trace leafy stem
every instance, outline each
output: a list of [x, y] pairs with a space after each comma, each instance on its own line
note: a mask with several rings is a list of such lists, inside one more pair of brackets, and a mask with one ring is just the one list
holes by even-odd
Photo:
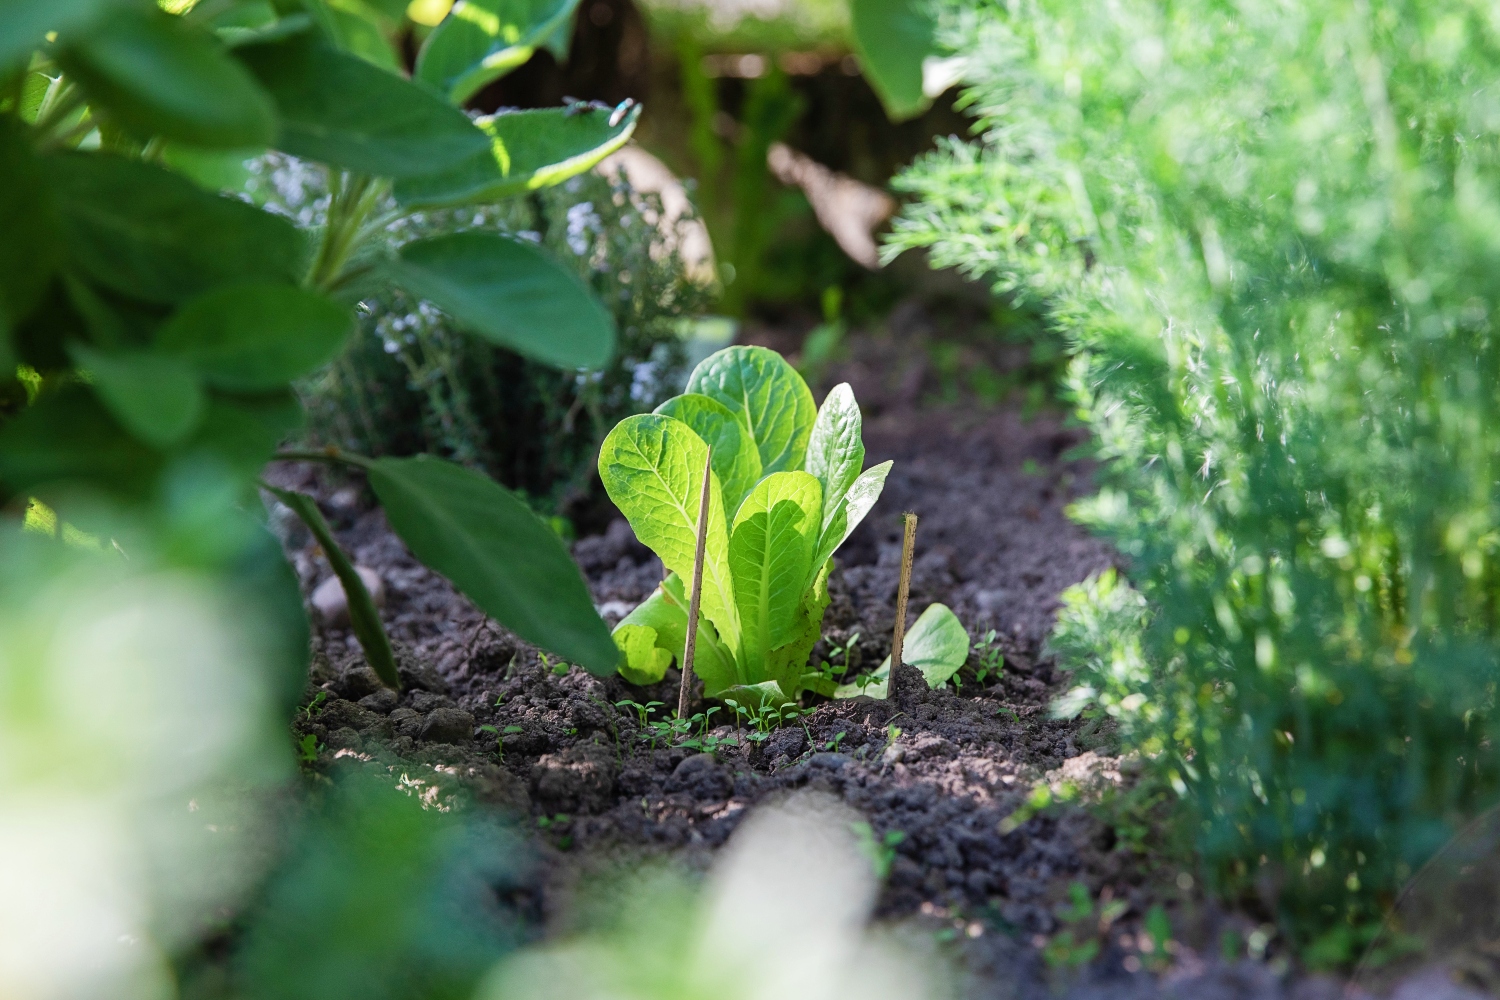
[[307, 279], [308, 285], [319, 290], [329, 291], [341, 283], [345, 266], [372, 231], [365, 223], [385, 192], [383, 186], [370, 176], [361, 174], [335, 173], [327, 218], [318, 251]]

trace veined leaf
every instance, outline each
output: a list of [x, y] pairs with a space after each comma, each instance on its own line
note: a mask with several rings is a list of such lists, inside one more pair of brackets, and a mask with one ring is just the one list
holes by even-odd
[[214, 36], [154, 7], [121, 4], [92, 31], [59, 53], [60, 66], [82, 86], [95, 113], [142, 140], [158, 137], [207, 148], [243, 148], [269, 145], [275, 136], [275, 112], [269, 97]]
[[118, 5], [118, 0], [42, 0], [36, 3], [25, 0], [9, 0], [0, 5], [0, 73], [25, 64], [33, 51], [41, 47], [48, 33], [54, 31], [65, 38], [91, 27], [98, 18]]
[[[712, 698], [720, 691], [741, 682], [741, 673], [733, 652], [721, 641], [711, 622], [701, 616], [701, 607], [694, 659], [694, 672], [704, 684], [706, 694]], [[676, 573], [668, 573], [660, 586], [667, 598], [683, 610], [684, 626], [690, 601], [684, 581]], [[680, 664], [685, 651], [685, 632], [681, 644], [673, 651]]]
[[341, 548], [313, 499], [305, 494], [265, 486], [303, 521], [317, 540], [344, 590], [346, 596], [351, 628], [360, 644], [371, 667], [388, 687], [398, 691], [401, 686], [392, 648], [373, 600], [355, 567]]
[[[927, 607], [909, 629], [903, 640], [903, 662], [920, 669], [929, 687], [935, 689], [940, 687], [962, 668], [969, 655], [970, 641], [967, 631], [954, 613], [945, 604], [933, 603]], [[856, 684], [841, 685], [835, 694], [835, 698], [849, 698], [863, 694], [877, 698], [886, 698], [888, 693], [891, 658], [887, 657], [872, 675], [874, 682], [863, 688]]]
[[821, 636], [822, 623], [830, 598], [827, 582], [832, 566], [831, 561], [825, 560], [817, 570], [812, 585], [803, 593], [790, 638], [786, 642], [770, 651], [765, 664], [765, 674], [779, 685], [789, 697], [794, 698], [800, 694], [812, 649]]
[[699, 364], [690, 377], [687, 391], [710, 396], [734, 412], [756, 444], [761, 460], [762, 474], [802, 469], [817, 410], [811, 392], [799, 374], [778, 353], [762, 347], [736, 345], [717, 352]]
[[368, 464], [369, 480], [392, 526], [418, 559], [444, 575], [483, 611], [525, 639], [603, 676], [616, 671], [619, 653], [605, 624], [596, 612], [582, 576], [556, 534], [516, 496], [487, 477], [450, 462], [423, 455], [412, 458], [382, 458]]
[[820, 408], [810, 436], [805, 463], [806, 470], [818, 479], [823, 488], [823, 510], [819, 528], [826, 529], [846, 494], [863, 469], [865, 450], [862, 440], [862, 416], [849, 383], [841, 383], [830, 392]]
[[354, 325], [347, 311], [318, 294], [286, 285], [248, 284], [217, 289], [187, 303], [156, 333], [156, 348], [191, 363], [213, 386], [232, 391], [258, 391], [279, 388], [322, 367], [336, 356]]
[[[58, 233], [60, 222], [54, 194], [41, 163], [34, 155], [26, 139], [24, 127], [12, 117], [0, 118], [0, 175], [7, 180], [0, 188], [0, 273], [0, 340], [7, 339], [9, 328], [23, 319], [37, 306], [62, 258], [62, 248]], [[14, 363], [0, 370], [6, 378], [14, 372]]]
[[114, 291], [150, 302], [176, 304], [226, 283], [262, 281], [296, 284], [305, 273], [307, 248], [303, 235], [289, 221], [234, 199], [207, 193], [185, 178], [154, 165], [103, 154], [66, 153], [43, 157], [44, 167], [58, 193], [70, 265], [95, 282]]
[[[599, 472], [608, 495], [626, 517], [639, 540], [658, 555], [668, 570], [690, 580], [694, 561], [703, 467], [708, 457], [706, 444], [684, 423], [662, 414], [641, 414], [622, 420], [608, 435], [600, 449]], [[702, 614], [715, 625], [721, 641], [738, 654], [742, 636], [729, 564], [729, 540], [718, 477], [712, 473], [701, 601]]]
[[[649, 598], [630, 613], [614, 630], [614, 640], [624, 654], [620, 672], [627, 681], [636, 684], [650, 684], [661, 680], [674, 659], [681, 661], [685, 649], [688, 601], [680, 577], [670, 574]], [[695, 671], [705, 684], [706, 691], [710, 696], [738, 681], [733, 655], [720, 643], [711, 623], [700, 618], [695, 654]]]
[[478, 118], [475, 123], [488, 138], [484, 151], [468, 156], [463, 162], [436, 174], [397, 180], [392, 191], [399, 202], [410, 208], [438, 207], [494, 201], [507, 196], [558, 184], [591, 168], [627, 142], [634, 131], [640, 110], [638, 105], [621, 114], [608, 110], [551, 108], [509, 112]]
[[322, 44], [310, 33], [274, 41], [242, 45], [234, 51], [273, 97], [282, 123], [278, 147], [289, 153], [348, 170], [389, 178], [409, 178], [451, 170], [476, 156], [488, 154], [491, 142], [465, 115], [424, 88], [356, 57]]
[[392, 279], [410, 292], [439, 306], [462, 326], [492, 342], [564, 369], [601, 367], [613, 356], [615, 341], [614, 320], [576, 275], [533, 245], [493, 233], [467, 231], [414, 241], [402, 246], [392, 268]]
[[612, 637], [621, 654], [621, 660], [618, 670], [621, 676], [630, 683], [643, 686], [659, 682], [674, 659], [670, 650], [670, 639], [664, 636], [658, 627], [623, 620], [612, 633]]
[[78, 365], [88, 373], [96, 392], [116, 419], [138, 438], [156, 447], [167, 447], [180, 441], [193, 431], [203, 413], [206, 398], [191, 366], [176, 358], [151, 351], [104, 352], [74, 342], [68, 349]]
[[569, 21], [579, 0], [464, 0], [430, 33], [418, 56], [414, 77], [443, 91], [453, 104], [461, 106], [478, 91], [508, 71], [525, 63], [559, 26]]
[[832, 516], [820, 535], [814, 557], [816, 567], [834, 554], [868, 513], [880, 496], [887, 476], [894, 463], [887, 461], [860, 474], [849, 488], [844, 497], [835, 507]]
[[748, 679], [759, 680], [767, 655], [774, 648], [789, 642], [796, 635], [797, 611], [801, 605], [819, 525], [822, 490], [816, 479], [804, 471], [771, 473], [754, 488], [736, 514], [729, 544], [729, 560], [742, 630], [741, 663]]
[[715, 399], [696, 393], [686, 393], [667, 400], [654, 411], [681, 420], [711, 447], [711, 462], [722, 486], [726, 520], [733, 520], [743, 500], [761, 479], [761, 465], [758, 451], [734, 413]]
[[934, 23], [924, 0], [850, 0], [851, 27], [863, 72], [879, 95], [889, 117], [894, 121], [909, 119], [925, 110], [931, 103], [923, 91], [923, 68], [925, 59], [935, 53]]

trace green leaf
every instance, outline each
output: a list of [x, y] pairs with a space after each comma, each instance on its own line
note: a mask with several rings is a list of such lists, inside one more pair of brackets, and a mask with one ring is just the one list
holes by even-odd
[[[58, 234], [60, 223], [53, 191], [42, 165], [33, 154], [26, 140], [24, 127], [12, 117], [0, 118], [0, 187], [0, 263], [0, 338], [36, 308], [62, 258], [62, 247]], [[0, 375], [10, 377], [14, 364], [0, 369]]]
[[36, 494], [49, 484], [84, 483], [111, 493], [139, 499], [148, 494], [162, 465], [162, 455], [126, 433], [108, 413], [95, 395], [76, 384], [43, 394], [35, 403], [0, 425], [0, 498], [8, 499], [20, 494]]
[[483, 152], [468, 157], [462, 164], [425, 177], [397, 180], [393, 193], [399, 202], [410, 208], [440, 207], [494, 201], [516, 194], [557, 184], [590, 169], [627, 142], [634, 131], [640, 110], [638, 105], [618, 116], [609, 110], [552, 108], [507, 112], [477, 119], [475, 123], [490, 138]]
[[275, 135], [275, 114], [269, 97], [239, 63], [228, 54], [214, 36], [156, 8], [130, 5], [118, 8], [95, 29], [59, 53], [58, 60], [64, 71], [81, 85], [95, 113], [143, 141], [156, 137], [208, 148], [240, 148], [270, 145]]
[[889, 117], [894, 121], [909, 119], [924, 111], [931, 103], [923, 92], [923, 65], [926, 58], [936, 52], [934, 36], [935, 25], [926, 0], [850, 0], [851, 28], [863, 72], [879, 96]]
[[340, 546], [313, 499], [303, 494], [266, 485], [267, 489], [276, 496], [304, 522], [317, 540], [342, 586], [347, 600], [351, 627], [363, 650], [370, 665], [385, 685], [399, 691], [401, 686], [392, 648], [374, 602], [358, 572]]
[[390, 525], [418, 558], [448, 579], [484, 612], [527, 640], [601, 676], [615, 672], [619, 655], [605, 624], [596, 612], [582, 576], [557, 535], [516, 496], [486, 476], [449, 462], [423, 455], [412, 458], [382, 458], [368, 464], [369, 483], [384, 507]]
[[103, 352], [75, 342], [68, 348], [75, 361], [90, 377], [96, 392], [116, 419], [136, 437], [154, 446], [164, 448], [183, 440], [196, 426], [205, 408], [205, 397], [194, 371], [181, 360], [150, 351]]
[[335, 46], [389, 72], [404, 73], [404, 65], [374, 13], [358, 3], [350, 0], [303, 0], [304, 5], [327, 37]]
[[[714, 626], [700, 614], [695, 648], [694, 671], [705, 686], [706, 695], [712, 697], [723, 688], [740, 683], [740, 676], [733, 652], [722, 643]], [[660, 585], [660, 590], [681, 610], [683, 631], [672, 651], [679, 663], [685, 654], [686, 611], [690, 602], [683, 579], [674, 573], [668, 573]]]
[[790, 639], [770, 652], [766, 659], [765, 675], [774, 680], [790, 698], [797, 698], [803, 688], [811, 651], [821, 636], [824, 615], [831, 598], [827, 583], [832, 567], [831, 561], [825, 560], [818, 568], [812, 584], [803, 594]]
[[722, 485], [726, 519], [732, 519], [744, 499], [761, 479], [760, 454], [743, 426], [728, 408], [710, 397], [694, 393], [686, 393], [664, 401], [654, 412], [672, 417], [685, 423], [711, 447], [711, 463]]
[[414, 77], [446, 93], [451, 102], [460, 106], [491, 82], [529, 60], [535, 49], [546, 42], [560, 24], [568, 22], [579, 0], [464, 0], [432, 31], [418, 56]]
[[154, 165], [103, 154], [66, 153], [44, 157], [44, 165], [61, 199], [64, 236], [71, 265], [100, 285], [133, 298], [174, 305], [225, 283], [259, 281], [298, 283], [307, 269], [307, 244], [293, 223], [239, 201], [205, 192], [185, 178]]
[[603, 367], [615, 352], [614, 320], [576, 275], [533, 245], [493, 233], [467, 231], [405, 243], [391, 269], [392, 279], [417, 297], [429, 300], [453, 317], [460, 325], [492, 342], [542, 362], [566, 369]]
[[278, 147], [291, 154], [352, 171], [388, 178], [408, 178], [450, 170], [477, 156], [489, 155], [490, 140], [463, 114], [423, 87], [321, 43], [309, 33], [269, 42], [243, 45], [234, 51], [273, 97], [282, 124]]
[[[929, 687], [935, 689], [940, 687], [962, 668], [969, 655], [970, 641], [967, 631], [954, 613], [943, 603], [930, 604], [908, 630], [903, 642], [903, 662], [920, 669]], [[877, 698], [887, 698], [891, 659], [889, 655], [872, 675], [876, 681], [863, 689], [856, 684], [840, 685], [834, 697], [847, 698], [863, 694]]]
[[[617, 671], [629, 683], [643, 686], [659, 682], [674, 659], [668, 639], [659, 637], [659, 630], [654, 627], [623, 620], [611, 635], [621, 654], [621, 661]], [[685, 627], [686, 614], [679, 611]]]
[[348, 311], [314, 292], [284, 285], [245, 284], [214, 290], [189, 302], [157, 331], [155, 347], [191, 363], [213, 386], [230, 391], [260, 391], [279, 388], [322, 367], [336, 356], [354, 325]]
[[300, 401], [290, 389], [249, 396], [211, 396], [198, 430], [179, 450], [188, 452], [209, 451], [248, 483], [256, 478], [280, 445], [299, 434], [306, 420]]
[[117, 5], [118, 0], [5, 0], [0, 6], [0, 73], [27, 63], [32, 52], [42, 47], [49, 32], [56, 32], [65, 37], [89, 28], [94, 21]]
[[888, 460], [860, 474], [834, 509], [831, 517], [820, 535], [814, 558], [814, 565], [818, 566], [832, 556], [864, 518], [877, 501], [893, 463]]
[[689, 379], [686, 391], [710, 396], [734, 412], [756, 444], [761, 458], [762, 474], [802, 469], [817, 409], [810, 391], [800, 375], [778, 353], [762, 347], [736, 345], [717, 352], [698, 364]]
[[[600, 450], [599, 471], [608, 495], [629, 521], [638, 539], [660, 557], [666, 569], [685, 579], [692, 578], [703, 470], [708, 447], [685, 423], [660, 414], [640, 414], [619, 422], [606, 438]], [[740, 624], [728, 559], [729, 541], [718, 477], [710, 474], [710, 497], [701, 601], [702, 614], [713, 623], [723, 643], [736, 651], [740, 644]]]
[[806, 470], [817, 478], [823, 487], [823, 511], [819, 528], [827, 528], [849, 489], [861, 473], [866, 452], [862, 440], [862, 416], [849, 383], [841, 383], [830, 392], [820, 408], [810, 436], [806, 457]]
[[760, 482], [751, 492], [735, 516], [729, 544], [729, 560], [742, 630], [742, 651], [739, 658], [749, 680], [759, 680], [769, 651], [793, 640], [814, 546], [817, 538], [821, 508], [821, 488], [816, 479], [804, 471], [772, 473]]

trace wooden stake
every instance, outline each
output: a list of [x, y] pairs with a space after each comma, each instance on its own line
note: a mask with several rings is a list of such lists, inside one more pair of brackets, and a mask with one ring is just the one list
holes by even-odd
[[888, 695], [895, 697], [895, 679], [902, 660], [910, 579], [913, 561], [914, 541], [918, 517], [914, 512], [903, 513], [904, 528], [903, 546], [897, 599], [897, 603], [888, 687]]
[[710, 495], [711, 445], [705, 463], [701, 488], [695, 553], [689, 597], [688, 622], [682, 667], [678, 711], [678, 719], [686, 719], [688, 715], [695, 657], [698, 619], [699, 614]]

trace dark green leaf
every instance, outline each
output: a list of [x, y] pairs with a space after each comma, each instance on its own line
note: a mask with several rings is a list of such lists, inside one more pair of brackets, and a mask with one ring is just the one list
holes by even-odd
[[449, 170], [489, 150], [490, 140], [461, 112], [419, 85], [320, 43], [309, 33], [272, 42], [246, 45], [234, 50], [274, 98], [281, 121], [280, 148], [292, 154], [353, 171], [390, 178], [407, 178]]
[[490, 233], [469, 230], [404, 244], [392, 268], [392, 279], [414, 295], [431, 301], [468, 329], [493, 342], [540, 361], [564, 368], [596, 368], [606, 364], [614, 352], [615, 334], [613, 319], [578, 277], [531, 244]]
[[100, 285], [131, 297], [157, 303], [179, 303], [226, 282], [268, 281], [298, 283], [307, 270], [307, 247], [302, 234], [288, 221], [234, 199], [207, 193], [185, 178], [151, 164], [100, 154], [66, 153], [45, 157], [44, 165], [61, 197], [64, 236], [71, 264]]
[[118, 0], [5, 0], [0, 6], [0, 73], [25, 64], [32, 52], [43, 45], [47, 33], [55, 31], [64, 36], [86, 29], [98, 18], [117, 4]]
[[383, 458], [369, 464], [369, 479], [392, 527], [419, 559], [451, 580], [479, 608], [523, 638], [601, 676], [614, 672], [619, 655], [608, 629], [595, 610], [583, 578], [557, 536], [522, 500], [485, 476], [452, 463], [425, 456], [406, 459]]
[[[62, 249], [58, 236], [59, 224], [54, 195], [41, 164], [33, 154], [26, 140], [23, 126], [12, 117], [0, 118], [0, 232], [0, 307], [0, 336], [16, 325], [37, 306], [53, 273], [60, 262]], [[0, 375], [9, 375], [12, 366], [0, 370]]]
[[359, 57], [384, 70], [400, 73], [404, 70], [401, 60], [373, 13], [360, 4], [344, 0], [304, 0], [305, 5], [328, 39], [337, 47]]
[[307, 526], [319, 543], [346, 595], [351, 627], [363, 650], [370, 665], [385, 684], [397, 691], [401, 687], [392, 648], [372, 598], [351, 561], [341, 548], [313, 499], [303, 494], [267, 486], [269, 490], [291, 509]]
[[157, 137], [208, 148], [240, 148], [270, 145], [275, 135], [274, 111], [268, 96], [212, 35], [156, 7], [122, 6], [83, 38], [59, 52], [61, 68], [81, 85], [94, 112], [142, 141]]
[[35, 492], [47, 485], [83, 483], [113, 493], [139, 498], [148, 492], [162, 464], [162, 455], [129, 435], [111, 418], [98, 399], [83, 386], [75, 385], [44, 394], [31, 406], [0, 426], [0, 497]]
[[196, 375], [186, 363], [178, 359], [151, 351], [104, 352], [76, 343], [69, 347], [74, 360], [90, 377], [96, 392], [116, 419], [138, 438], [157, 447], [167, 447], [180, 441], [194, 429], [203, 412], [205, 399]]
[[213, 386], [232, 391], [259, 391], [279, 388], [322, 367], [336, 356], [352, 328], [352, 318], [345, 309], [315, 293], [286, 285], [246, 284], [215, 290], [187, 303], [157, 332], [156, 347], [190, 362]]
[[248, 397], [212, 397], [198, 430], [180, 450], [209, 452], [246, 480], [254, 480], [281, 444], [300, 432], [304, 419], [303, 410], [295, 395], [288, 389], [280, 392]]
[[414, 77], [443, 91], [455, 105], [461, 105], [486, 85], [529, 60], [536, 48], [544, 44], [560, 25], [568, 23], [579, 0], [464, 0], [430, 34], [419, 55]]
[[478, 119], [476, 123], [493, 142], [449, 170], [398, 182], [393, 190], [398, 201], [411, 207], [432, 207], [491, 201], [525, 191], [552, 186], [589, 169], [630, 140], [641, 110], [638, 106], [617, 114], [608, 110], [551, 108], [503, 113]]
[[934, 22], [924, 0], [850, 0], [851, 25], [863, 72], [880, 97], [889, 117], [896, 121], [908, 119], [926, 109], [930, 103], [923, 90], [923, 60], [935, 53]]

